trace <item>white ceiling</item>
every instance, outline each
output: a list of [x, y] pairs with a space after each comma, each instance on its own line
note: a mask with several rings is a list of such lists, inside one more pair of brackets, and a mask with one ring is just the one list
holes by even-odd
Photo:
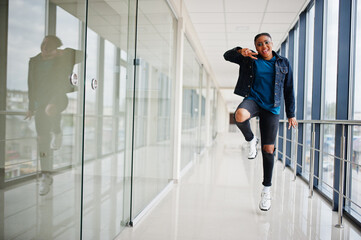
[[253, 39], [256, 34], [262, 32], [270, 32], [274, 45], [274, 50], [278, 50], [282, 42], [287, 36], [288, 32], [294, 25], [298, 19], [299, 15], [307, 5], [310, 0], [183, 0], [185, 4], [190, 17], [215, 76], [217, 83], [221, 89], [221, 93], [228, 105], [229, 111], [233, 111], [241, 100], [241, 97], [234, 95], [233, 90], [237, 80], [238, 74], [238, 66], [224, 60], [223, 55], [224, 52], [236, 46], [246, 47], [254, 49]]

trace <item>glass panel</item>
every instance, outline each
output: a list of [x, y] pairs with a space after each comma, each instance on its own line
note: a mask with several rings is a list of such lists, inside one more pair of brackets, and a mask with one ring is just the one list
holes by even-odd
[[206, 130], [207, 132], [206, 123], [206, 116], [205, 118], [206, 110], [207, 88], [207, 83], [208, 79], [207, 78], [208, 76], [202, 67], [202, 71], [203, 73], [201, 76], [202, 85], [201, 88], [200, 111], [200, 120], [199, 127], [200, 135], [199, 133], [200, 139], [200, 151], [198, 152], [202, 152], [206, 145], [206, 139], [207, 135]]
[[[327, 120], [336, 120], [336, 96], [337, 74], [337, 51], [333, 51], [338, 48], [338, 24], [339, 2], [338, 0], [331, 0], [329, 1], [325, 1], [325, 6], [324, 27], [325, 35], [323, 47], [323, 60], [324, 64], [323, 75], [322, 119]], [[320, 184], [321, 189], [332, 199], [332, 193], [334, 170], [334, 160], [335, 130], [335, 125], [322, 125], [321, 132], [322, 130], [321, 138], [322, 158], [320, 170], [321, 181]]]
[[215, 87], [213, 87], [213, 97], [214, 95], [213, 102], [213, 118], [212, 116], [213, 125], [212, 123], [213, 129], [212, 138], [215, 139], [217, 135], [217, 119], [216, 115], [217, 113], [218, 97], [218, 93]]
[[[297, 106], [297, 97], [298, 77], [298, 68], [299, 48], [299, 42], [298, 44], [299, 38], [299, 25], [296, 25], [295, 29], [294, 30], [294, 45], [293, 60], [293, 64], [292, 68], [293, 72], [294, 94], [295, 94], [296, 106]], [[296, 131], [292, 130], [292, 146], [291, 150], [292, 162], [291, 164], [293, 169], [298, 166], [296, 161], [295, 163], [295, 159], [297, 161], [296, 151], [296, 147], [298, 151], [299, 145], [295, 143], [298, 143], [298, 139], [296, 139]], [[295, 115], [297, 119], [297, 107], [296, 108]]]
[[[304, 119], [308, 120], [312, 119], [311, 113], [312, 101], [312, 95], [313, 73], [313, 55], [314, 33], [314, 21], [315, 9], [314, 4], [307, 14], [306, 35], [306, 57], [305, 61], [306, 69], [306, 75], [305, 100]], [[302, 166], [302, 175], [307, 179], [309, 179], [310, 165], [310, 161], [311, 133], [312, 129], [311, 124], [305, 124], [304, 129], [304, 154]]]
[[187, 38], [185, 38], [184, 45], [183, 75], [183, 99], [182, 128], [182, 134], [181, 138], [182, 143], [181, 150], [181, 170], [190, 162], [194, 159], [194, 157], [197, 152], [198, 136], [199, 128], [198, 130], [199, 120], [199, 94], [200, 86], [201, 82], [200, 75], [201, 68], [196, 58], [196, 55]]
[[[82, 84], [84, 64], [84, 37], [83, 19], [79, 16], [85, 16], [86, 9], [83, 1], [78, 1], [64, 8], [55, 1], [36, 0], [32, 1], [22, 0], [2, 1], [0, 8], [1, 23], [8, 22], [7, 30], [2, 27], [0, 35], [7, 38], [7, 43], [0, 41], [1, 52], [7, 54], [4, 61], [0, 60], [0, 90], [0, 153], [5, 152], [5, 156], [0, 157], [2, 174], [0, 174], [2, 221], [0, 239], [79, 239], [81, 235], [81, 197], [82, 131], [83, 91]], [[77, 78], [78, 82], [75, 86], [70, 83], [72, 79], [74, 84]]]
[[208, 98], [210, 103], [209, 102], [210, 110], [209, 108], [210, 122], [210, 128], [209, 132], [210, 136], [206, 141], [212, 140], [215, 138], [216, 132], [216, 89], [215, 87], [212, 79], [209, 79], [210, 89]]
[[172, 129], [173, 116], [171, 113], [171, 106], [173, 101], [172, 94], [175, 72], [175, 32], [176, 20], [166, 1], [162, 0], [156, 0], [152, 1], [144, 0], [139, 0], [138, 3], [139, 8], [138, 13], [138, 28], [137, 54], [136, 58], [139, 65], [137, 65], [135, 84], [135, 97], [134, 101], [135, 107], [134, 120], [135, 136], [134, 134], [133, 177], [133, 197], [132, 220], [165, 188], [172, 178], [173, 158], [172, 152], [173, 144], [171, 135]]
[[[356, 126], [352, 128], [351, 159], [352, 163], [350, 167], [348, 180], [349, 184], [349, 191], [348, 195], [352, 202], [349, 202], [349, 210], [354, 217], [361, 221], [361, 210], [360, 206], [361, 198], [361, 134], [361, 126]], [[361, 95], [359, 94], [361, 91], [361, 74], [359, 70], [361, 66], [361, 1], [357, 0], [358, 1], [354, 1], [355, 5], [355, 9], [353, 17], [353, 21], [354, 25], [353, 28], [355, 32], [354, 45], [354, 51], [352, 51], [354, 60], [353, 67], [353, 89], [352, 87], [353, 95], [353, 99], [352, 120], [361, 120]]]
[[84, 147], [85, 160], [84, 167], [83, 204], [83, 239], [114, 239], [124, 227], [124, 174], [125, 158], [124, 149], [125, 143], [124, 139], [125, 125], [125, 100], [126, 70], [130, 64], [120, 56], [126, 56], [128, 51], [127, 47], [128, 33], [128, 0], [108, 1], [102, 1], [89, 0], [88, 6], [87, 50], [85, 112]]
[[[97, 126], [98, 122], [97, 111], [97, 98], [96, 93], [91, 87], [89, 83], [87, 86], [87, 90], [85, 93], [85, 115], [86, 113], [85, 124], [86, 128], [84, 130], [84, 145], [87, 146], [84, 152], [84, 159], [85, 161], [93, 159], [97, 154]], [[95, 32], [89, 28], [87, 30], [87, 62], [86, 77], [88, 81], [94, 79], [98, 79], [99, 73], [98, 65], [99, 51], [99, 35]]]

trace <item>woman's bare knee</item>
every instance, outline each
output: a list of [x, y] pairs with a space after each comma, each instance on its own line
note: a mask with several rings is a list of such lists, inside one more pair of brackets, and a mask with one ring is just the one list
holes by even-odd
[[239, 122], [243, 122], [249, 119], [250, 117], [250, 113], [248, 112], [249, 111], [243, 108], [239, 108], [236, 112], [235, 117], [236, 121]]
[[273, 154], [275, 148], [274, 145], [263, 145], [262, 150], [267, 153]]
[[48, 104], [46, 107], [45, 111], [46, 115], [51, 116], [55, 116], [58, 112], [57, 108], [55, 104]]

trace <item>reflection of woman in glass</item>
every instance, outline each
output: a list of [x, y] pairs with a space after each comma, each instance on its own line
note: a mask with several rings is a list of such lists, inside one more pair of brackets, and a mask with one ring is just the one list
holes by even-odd
[[35, 122], [38, 139], [38, 149], [42, 174], [41, 182], [39, 190], [40, 195], [44, 195], [49, 192], [52, 179], [50, 173], [52, 169], [52, 154], [51, 149], [56, 150], [60, 148], [62, 143], [61, 118], [61, 114], [66, 108], [68, 104], [68, 99], [66, 93], [74, 91], [74, 87], [70, 83], [69, 77], [72, 73], [74, 65], [81, 59], [81, 52], [70, 48], [62, 49], [57, 49], [63, 44], [58, 37], [49, 35], [45, 37], [41, 45], [41, 53], [31, 58], [29, 62], [28, 84], [29, 108], [25, 119], [30, 119], [35, 113]]

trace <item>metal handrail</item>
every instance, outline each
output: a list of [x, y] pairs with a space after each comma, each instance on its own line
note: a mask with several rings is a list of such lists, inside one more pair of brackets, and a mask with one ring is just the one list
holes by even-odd
[[[311, 123], [320, 124], [328, 124], [345, 125], [361, 125], [361, 120], [297, 120], [298, 123], [306, 123], [313, 124]], [[280, 119], [280, 122], [284, 123], [288, 123], [288, 120], [282, 119]]]
[[[361, 166], [360, 164], [351, 161], [347, 159], [345, 146], [346, 142], [345, 137], [346, 129], [345, 131], [345, 126], [350, 126], [361, 125], [361, 121], [353, 120], [298, 120], [298, 123], [305, 124], [312, 124], [312, 131], [310, 151], [311, 151], [310, 156], [309, 188], [309, 198], [312, 198], [313, 194], [313, 181], [315, 177], [317, 179], [329, 187], [338, 194], [339, 198], [338, 206], [338, 223], [334, 226], [339, 228], [343, 228], [342, 222], [343, 212], [343, 203], [344, 199], [346, 199], [361, 209], [361, 206], [354, 201], [350, 198], [345, 195], [343, 190], [345, 177], [344, 164], [349, 164], [359, 166]], [[315, 124], [323, 125], [327, 124], [338, 125], [342, 125], [342, 131], [340, 147], [340, 156], [336, 156], [323, 151], [320, 149], [315, 148]], [[323, 153], [333, 157], [336, 159], [340, 160], [340, 171], [339, 190], [337, 190], [332, 186], [331, 186], [314, 174], [314, 155], [316, 151], [320, 153]], [[279, 139], [282, 139], [283, 145], [283, 152], [277, 149], [277, 153], [282, 153], [282, 159], [284, 167], [287, 159], [294, 163], [294, 180], [296, 180], [297, 170], [298, 166], [302, 167], [303, 166], [297, 163], [297, 152], [298, 146], [304, 146], [304, 144], [298, 142], [298, 128], [295, 129], [295, 135], [294, 139], [287, 138], [286, 132], [287, 124], [284, 124], [284, 136], [278, 136]], [[286, 149], [286, 142], [292, 142], [295, 146], [294, 156], [287, 156]], [[288, 123], [288, 120], [280, 120], [281, 123]], [[348, 173], [346, 173], [346, 177], [348, 177]]]

